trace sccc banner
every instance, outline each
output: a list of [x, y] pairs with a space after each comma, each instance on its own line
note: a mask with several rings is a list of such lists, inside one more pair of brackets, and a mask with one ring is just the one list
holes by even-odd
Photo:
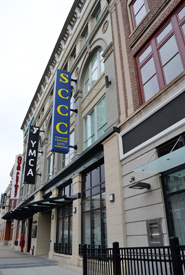
[[51, 142], [51, 146], [50, 150], [54, 152], [57, 152], [67, 154], [69, 151], [69, 142], [70, 120], [70, 106], [71, 84], [71, 73], [65, 71], [59, 70], [56, 71], [55, 80], [54, 96], [53, 103], [53, 112], [52, 123]]

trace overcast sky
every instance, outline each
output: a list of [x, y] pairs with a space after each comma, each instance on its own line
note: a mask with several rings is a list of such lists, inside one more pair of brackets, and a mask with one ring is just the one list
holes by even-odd
[[74, 1], [75, 0], [0, 0], [0, 123], [0, 194], [4, 193], [10, 181], [10, 173], [15, 161], [15, 155], [23, 153], [23, 136], [20, 128], [32, 99], [46, 67], [53, 49]]

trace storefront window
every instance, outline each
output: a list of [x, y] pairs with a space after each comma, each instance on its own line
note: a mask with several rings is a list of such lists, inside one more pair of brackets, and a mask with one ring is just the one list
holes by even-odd
[[[162, 172], [163, 186], [164, 194], [166, 206], [167, 220], [168, 218], [169, 236], [175, 236], [179, 238], [179, 243], [184, 246], [185, 242], [185, 237], [184, 233], [185, 227], [185, 165], [181, 165], [163, 173]], [[185, 146], [185, 135], [183, 134], [175, 138], [164, 144], [158, 148], [158, 152], [159, 156], [163, 156], [184, 146]]]
[[[57, 231], [57, 240], [54, 248], [56, 253], [67, 254], [71, 255], [72, 253], [72, 233], [73, 227], [72, 229], [73, 220], [72, 209], [72, 205], [71, 203], [69, 204], [64, 206], [58, 209]], [[74, 184], [70, 183], [69, 184], [59, 190], [59, 195], [61, 196], [65, 196], [68, 198], [72, 196], [73, 194], [73, 185]]]
[[70, 204], [59, 209], [58, 212], [58, 218], [57, 242], [59, 244], [61, 244], [61, 251], [63, 251], [65, 255], [66, 250], [67, 251], [71, 251], [70, 255], [72, 252], [72, 205]]
[[106, 203], [105, 196], [106, 198], [105, 187], [104, 165], [102, 165], [83, 175], [82, 191], [83, 193], [83, 216], [82, 220], [83, 226], [82, 225], [83, 233], [83, 238], [82, 242], [92, 246], [107, 246], [107, 233], [106, 210]]
[[179, 238], [179, 242], [182, 246], [183, 245], [185, 244], [185, 233], [184, 235], [185, 227], [185, 169], [184, 169], [168, 175], [164, 177], [164, 184], [165, 186], [167, 206], [170, 224], [170, 227], [172, 236], [176, 236]]

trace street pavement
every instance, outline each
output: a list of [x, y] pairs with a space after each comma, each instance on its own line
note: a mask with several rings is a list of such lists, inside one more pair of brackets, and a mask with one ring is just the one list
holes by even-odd
[[77, 275], [82, 274], [82, 268], [65, 265], [60, 262], [53, 261], [49, 260], [48, 259], [47, 255], [39, 256], [33, 256], [28, 253], [25, 253], [20, 251], [14, 250], [7, 246], [0, 246], [0, 275], [39, 275], [37, 274], [44, 275], [60, 275]]

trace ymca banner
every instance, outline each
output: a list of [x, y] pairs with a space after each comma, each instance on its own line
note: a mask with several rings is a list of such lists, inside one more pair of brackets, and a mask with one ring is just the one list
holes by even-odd
[[39, 132], [40, 128], [35, 126], [30, 126], [29, 132], [28, 139], [27, 147], [25, 164], [24, 175], [24, 181], [22, 181], [26, 184], [35, 184], [35, 176], [36, 168], [37, 156], [38, 148], [39, 136]]
[[51, 136], [51, 145], [50, 150], [53, 152], [63, 153], [66, 154], [69, 152], [70, 120], [70, 107], [71, 85], [71, 73], [64, 71], [60, 70], [56, 70], [55, 81], [54, 93], [53, 104], [53, 110]]
[[11, 195], [11, 199], [15, 199], [15, 200], [19, 199], [20, 190], [21, 182], [22, 172], [24, 159], [22, 155], [16, 155], [15, 159], [15, 163], [13, 172], [12, 185]]

